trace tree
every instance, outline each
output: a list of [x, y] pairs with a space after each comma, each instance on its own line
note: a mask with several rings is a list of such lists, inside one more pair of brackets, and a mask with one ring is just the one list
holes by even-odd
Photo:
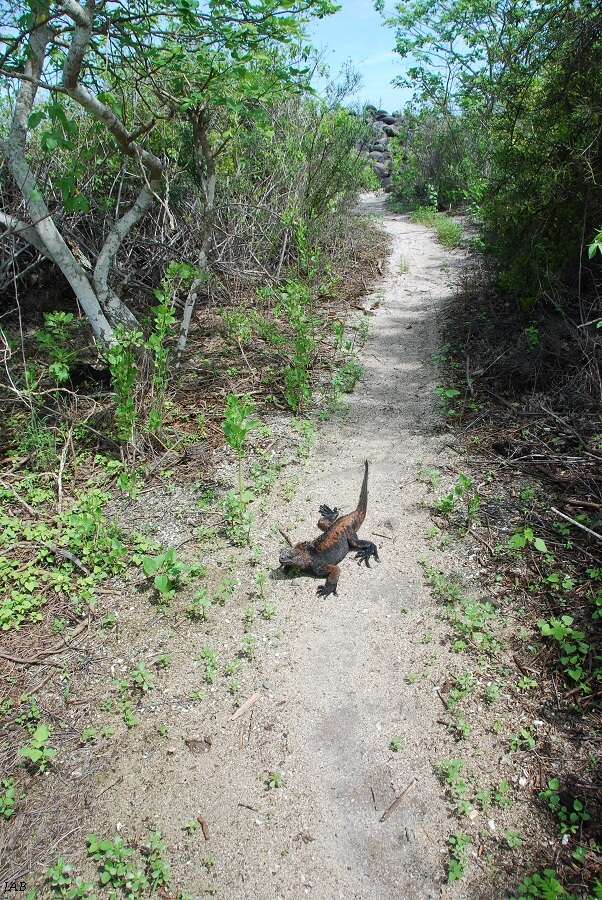
[[[257, 58], [275, 60], [274, 48], [288, 48], [298, 41], [308, 16], [329, 14], [336, 8], [327, 0], [217, 0], [202, 8], [191, 0], [133, 0], [125, 6], [117, 0], [32, 0], [28, 5], [1, 5], [0, 72], [9, 82], [12, 97], [11, 122], [0, 143], [0, 151], [20, 202], [21, 212], [0, 212], [4, 232], [23, 239], [62, 270], [99, 341], [112, 343], [116, 326], [133, 327], [137, 321], [111, 284], [111, 271], [121, 244], [155, 202], [161, 202], [166, 164], [152, 149], [153, 133], [159, 123], [184, 114], [193, 120], [209, 219], [214, 189], [215, 150], [208, 141], [209, 109], [249, 102], [266, 88], [265, 66], [257, 78]], [[65, 210], [86, 209], [88, 200], [78, 192], [75, 177], [61, 184], [62, 209], [51, 209], [31, 161], [32, 136], [46, 154], [72, 147], [73, 133], [88, 119], [112, 138], [113, 153], [137, 171], [138, 193], [125, 213], [120, 210], [92, 262], [70, 245], [61, 231], [61, 215]], [[270, 70], [271, 84], [287, 85], [303, 73], [282, 53]]]
[[602, 217], [602, 198], [598, 187], [602, 173], [602, 6], [593, 0], [417, 0], [399, 5], [390, 23], [396, 30], [397, 52], [416, 63], [408, 72], [406, 82], [415, 86], [417, 99], [441, 117], [452, 117], [475, 137], [471, 145], [480, 149], [480, 171], [474, 173], [475, 191], [490, 248], [500, 261], [502, 286], [530, 303], [558, 277], [566, 284], [581, 278], [586, 247]]

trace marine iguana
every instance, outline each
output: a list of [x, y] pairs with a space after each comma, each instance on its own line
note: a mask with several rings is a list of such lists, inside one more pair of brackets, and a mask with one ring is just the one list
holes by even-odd
[[340, 570], [337, 564], [342, 561], [350, 550], [358, 550], [355, 556], [360, 566], [363, 561], [368, 568], [371, 556], [379, 562], [377, 547], [374, 543], [358, 538], [357, 531], [365, 519], [367, 506], [368, 461], [365, 461], [365, 471], [357, 507], [355, 511], [339, 517], [338, 509], [322, 505], [319, 509], [321, 516], [317, 524], [323, 534], [312, 541], [301, 542], [293, 546], [282, 549], [279, 556], [280, 566], [285, 569], [296, 569], [321, 577], [326, 577], [326, 583], [318, 588], [317, 595], [325, 597], [332, 593], [336, 595]]

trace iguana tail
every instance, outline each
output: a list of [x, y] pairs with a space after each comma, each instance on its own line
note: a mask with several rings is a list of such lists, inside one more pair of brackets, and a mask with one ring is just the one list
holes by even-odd
[[365, 471], [360, 493], [357, 509], [356, 511], [365, 514], [367, 510], [368, 491], [367, 487], [368, 483], [368, 462], [366, 459], [365, 464]]

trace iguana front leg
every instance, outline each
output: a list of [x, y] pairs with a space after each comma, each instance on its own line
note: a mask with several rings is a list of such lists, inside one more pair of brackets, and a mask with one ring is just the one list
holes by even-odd
[[326, 576], [326, 582], [317, 589], [317, 595], [325, 597], [331, 594], [337, 595], [337, 586], [340, 573], [340, 568], [336, 565], [324, 565], [317, 570], [316, 574], [321, 577]]
[[372, 556], [377, 561], [379, 561], [378, 551], [376, 545], [372, 542], [358, 538], [356, 534], [352, 533], [348, 538], [349, 547], [358, 551], [355, 555], [355, 558], [358, 559], [358, 565], [360, 565], [363, 561], [369, 569], [370, 567], [369, 560]]
[[331, 509], [328, 505], [320, 505], [319, 510], [321, 517], [316, 526], [323, 531], [327, 531], [330, 526], [338, 519], [338, 508]]

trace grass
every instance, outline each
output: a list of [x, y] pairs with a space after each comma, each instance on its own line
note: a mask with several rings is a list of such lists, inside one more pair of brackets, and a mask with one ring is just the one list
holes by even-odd
[[419, 207], [413, 211], [411, 218], [413, 222], [433, 228], [440, 243], [445, 247], [449, 249], [453, 249], [459, 246], [462, 240], [462, 229], [460, 225], [452, 220], [442, 213], [429, 207]]

